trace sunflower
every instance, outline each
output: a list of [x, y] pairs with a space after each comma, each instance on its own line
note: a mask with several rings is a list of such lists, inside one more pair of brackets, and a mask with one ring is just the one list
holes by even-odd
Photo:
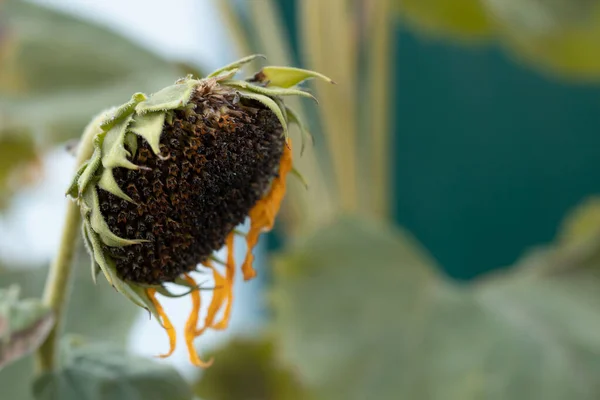
[[[297, 85], [310, 78], [330, 79], [316, 72], [288, 67], [266, 67], [247, 80], [234, 80], [241, 67], [260, 56], [253, 55], [226, 66], [199, 80], [189, 76], [149, 96], [139, 93], [134, 94], [129, 102], [104, 112], [88, 126], [93, 136], [93, 155], [78, 170], [67, 193], [78, 203], [83, 219], [82, 230], [85, 243], [91, 257], [93, 279], [101, 271], [112, 286], [135, 304], [148, 310], [161, 324], [168, 334], [171, 349], [161, 357], [172, 355], [176, 345], [175, 330], [156, 295], [176, 297], [164, 284], [171, 283], [185, 287], [194, 306], [185, 327], [185, 339], [191, 362], [198, 366], [208, 366], [212, 361], [202, 361], [194, 347], [193, 340], [208, 329], [220, 330], [227, 328], [233, 300], [233, 283], [236, 270], [233, 249], [236, 236], [244, 237], [248, 250], [241, 268], [245, 281], [255, 277], [252, 253], [260, 234], [272, 228], [286, 190], [286, 176], [293, 170], [291, 144], [288, 134], [288, 122], [300, 126], [303, 143], [307, 133], [295, 112], [284, 105], [283, 96], [315, 97]], [[189, 273], [201, 269], [212, 273], [215, 285], [207, 315], [200, 325], [199, 316], [201, 300], [200, 289]], [[225, 246], [229, 252], [225, 261], [218, 260], [213, 253]], [[244, 234], [235, 229], [248, 217], [251, 229]], [[224, 273], [215, 267], [217, 263], [224, 266]]]

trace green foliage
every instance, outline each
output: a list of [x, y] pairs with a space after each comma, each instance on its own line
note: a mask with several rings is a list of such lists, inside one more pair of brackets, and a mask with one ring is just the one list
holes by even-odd
[[193, 396], [190, 387], [180, 375], [171, 367], [141, 358], [128, 355], [123, 349], [94, 344], [79, 344], [73, 340], [64, 342], [61, 366], [57, 371], [43, 375], [36, 380], [34, 387], [35, 399], [40, 400], [156, 400], [162, 399], [177, 400], [191, 400]]
[[435, 278], [431, 271], [431, 262], [417, 250], [404, 233], [358, 219], [344, 219], [320, 232], [279, 259], [273, 298], [277, 320], [276, 331], [280, 336], [284, 359], [298, 368], [304, 381], [324, 399], [400, 398], [441, 400], [456, 399], [597, 399], [600, 395], [600, 386], [594, 377], [600, 372], [600, 299], [598, 265], [600, 261], [600, 244], [542, 249], [527, 257], [511, 272], [465, 287], [455, 285]]
[[22, 134], [12, 133], [11, 134], [5, 133], [4, 135], [0, 134], [0, 210], [5, 207], [13, 192], [26, 183], [34, 179], [37, 171], [36, 165], [38, 158], [32, 138]]
[[205, 399], [216, 400], [309, 400], [310, 396], [291, 371], [278, 363], [277, 358], [277, 349], [271, 340], [267, 338], [258, 340], [247, 340], [241, 339], [235, 340], [213, 354], [216, 361], [212, 367], [206, 370], [196, 384], [195, 389], [197, 395]]
[[404, 21], [417, 30], [433, 36], [453, 39], [470, 40], [485, 38], [494, 39], [506, 46], [508, 51], [518, 58], [543, 70], [568, 78], [582, 80], [596, 80], [600, 78], [600, 58], [597, 51], [597, 44], [600, 39], [600, 6], [593, 0], [555, 0], [551, 1], [529, 0], [461, 0], [457, 1], [435, 0], [396, 0], [398, 10]]
[[359, 219], [345, 218], [321, 231], [301, 245], [277, 260], [275, 285], [273, 290], [272, 303], [276, 313], [276, 332], [280, 341], [283, 359], [297, 367], [306, 383], [320, 391], [325, 399], [405, 398], [397, 395], [410, 386], [414, 377], [409, 375], [410, 369], [399, 367], [401, 363], [413, 358], [413, 352], [421, 334], [417, 327], [422, 326], [424, 314], [430, 306], [430, 299], [438, 281], [434, 274], [431, 259], [418, 248], [408, 234]]
[[[80, 258], [74, 271], [72, 295], [69, 304], [65, 332], [79, 334], [87, 338], [115, 343], [124, 345], [131, 327], [139, 311], [120, 296], [115, 295], [115, 291], [106, 282], [100, 281], [96, 286], [92, 281], [88, 264], [87, 254], [81, 251]], [[0, 385], [3, 397], [10, 399], [27, 400], [31, 399], [29, 386], [33, 378], [33, 362], [32, 357], [28, 357], [4, 368], [0, 374]], [[40, 296], [43, 291], [44, 283], [47, 273], [47, 268], [26, 268], [11, 269], [0, 266], [0, 286], [18, 285], [24, 297]]]
[[[14, 49], [6, 54], [0, 66], [0, 75], [11, 76], [0, 88], [1, 132], [8, 128], [33, 131], [47, 143], [79, 136], [91, 116], [115, 103], [121, 103], [133, 93], [142, 90], [151, 92], [164, 85], [169, 84], [179, 77], [180, 72], [168, 62], [130, 42], [109, 30], [52, 10], [26, 2], [12, 0], [3, 5], [2, 10], [8, 25], [8, 36], [14, 38], [11, 44]], [[2, 70], [10, 67], [10, 71]]]
[[151, 92], [164, 85], [172, 82], [183, 74], [178, 67], [143, 49], [109, 30], [43, 7], [23, 1], [11, 0], [0, 5], [2, 20], [0, 43], [0, 208], [5, 204], [14, 190], [28, 177], [14, 174], [23, 171], [28, 164], [36, 160], [36, 150], [42, 150], [55, 143], [78, 137], [92, 115], [116, 103], [121, 103], [134, 92], [141, 90]]
[[49, 309], [43, 306], [39, 300], [35, 299], [31, 299], [19, 300], [19, 288], [16, 286], [12, 286], [7, 289], [0, 289], [0, 370], [6, 365], [28, 354], [39, 346], [51, 329], [53, 322], [53, 316]]
[[498, 29], [498, 36], [501, 42], [507, 45], [508, 49], [519, 58], [546, 71], [579, 80], [596, 80], [600, 78], [600, 56], [597, 51], [600, 34], [600, 4], [592, 0], [560, 0], [550, 1], [528, 0], [481, 0], [493, 15]]
[[460, 0], [456, 1], [438, 0], [395, 0], [398, 9], [402, 18], [412, 26], [431, 35], [470, 40], [492, 37], [495, 27], [486, 14], [486, 10], [480, 0]]

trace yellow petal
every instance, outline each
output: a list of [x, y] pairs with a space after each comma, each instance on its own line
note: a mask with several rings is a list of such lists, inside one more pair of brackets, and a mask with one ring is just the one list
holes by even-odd
[[202, 264], [213, 271], [213, 276], [215, 287], [210, 305], [209, 306], [205, 320], [204, 326], [196, 331], [195, 334], [197, 336], [201, 335], [207, 329], [213, 327], [216, 316], [226, 299], [226, 295], [228, 290], [227, 283], [225, 279], [218, 271], [210, 261], [207, 261]]
[[157, 356], [161, 358], [166, 358], [173, 354], [176, 347], [176, 332], [168, 317], [164, 311], [161, 305], [156, 298], [156, 289], [152, 288], [148, 288], [146, 291], [148, 297], [154, 305], [161, 319], [162, 324], [168, 335], [169, 339], [169, 343], [170, 347], [168, 353]]
[[[193, 290], [191, 293], [193, 307], [189, 317], [186, 323], [185, 332], [185, 339], [190, 360], [195, 366], [206, 368], [213, 364], [213, 361], [212, 357], [207, 363], [201, 360], [194, 346], [194, 341], [196, 334], [197, 325], [199, 317], [201, 302], [199, 290]], [[192, 286], [197, 286], [197, 284], [192, 277], [186, 274], [183, 278]]]
[[284, 151], [280, 162], [280, 166], [278, 176], [273, 181], [269, 192], [266, 196], [259, 200], [249, 214], [251, 225], [248, 233], [246, 237], [247, 247], [248, 248], [246, 257], [242, 266], [242, 271], [245, 281], [256, 277], [256, 272], [252, 266], [254, 258], [252, 251], [256, 244], [261, 233], [272, 229], [286, 191], [286, 177], [292, 168], [292, 157], [291, 144], [288, 140], [288, 146], [284, 146]]
[[222, 319], [211, 327], [214, 329], [221, 330], [226, 329], [229, 323], [233, 300], [233, 287], [235, 276], [234, 244], [235, 235], [233, 231], [227, 236], [226, 244], [228, 255], [227, 257], [226, 268], [225, 286], [226, 306]]

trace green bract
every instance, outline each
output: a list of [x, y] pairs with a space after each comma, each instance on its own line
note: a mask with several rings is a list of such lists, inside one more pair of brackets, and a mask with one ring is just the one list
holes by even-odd
[[[154, 154], [159, 158], [164, 157], [160, 153], [161, 135], [166, 124], [172, 124], [175, 110], [185, 110], [196, 107], [191, 101], [193, 94], [206, 92], [215, 93], [234, 91], [239, 98], [257, 101], [273, 112], [281, 124], [283, 133], [287, 138], [288, 122], [297, 124], [301, 130], [303, 142], [307, 132], [295, 113], [284, 105], [280, 97], [293, 95], [314, 98], [311, 94], [296, 86], [305, 80], [317, 77], [331, 82], [331, 80], [315, 72], [290, 67], [266, 67], [249, 80], [234, 80], [235, 76], [242, 66], [262, 56], [253, 55], [223, 67], [202, 79], [197, 79], [189, 76], [149, 96], [137, 92], [127, 103], [104, 112], [93, 120], [86, 130], [86, 135], [93, 135], [93, 155], [78, 170], [67, 193], [78, 202], [83, 219], [83, 236], [92, 260], [91, 267], [94, 279], [101, 270], [111, 285], [137, 305], [147, 309], [160, 320], [155, 304], [148, 296], [146, 289], [151, 288], [164, 295], [173, 296], [163, 285], [149, 285], [126, 281], [118, 276], [114, 261], [105, 249], [137, 245], [147, 241], [140, 239], [125, 239], [112, 232], [101, 210], [97, 188], [102, 189], [127, 202], [136, 203], [118, 184], [114, 174], [116, 168], [135, 170], [142, 168], [131, 161], [137, 152], [139, 138], [146, 141]], [[173, 282], [193, 290], [197, 289], [182, 278]]]

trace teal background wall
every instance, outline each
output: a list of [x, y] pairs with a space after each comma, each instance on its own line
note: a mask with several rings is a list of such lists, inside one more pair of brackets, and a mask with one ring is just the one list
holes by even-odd
[[395, 148], [395, 215], [397, 222], [407, 227], [429, 248], [453, 277], [470, 278], [488, 270], [511, 264], [527, 248], [550, 241], [564, 214], [587, 195], [600, 192], [600, 88], [559, 82], [510, 60], [497, 48], [462, 47], [421, 39], [403, 31], [397, 34], [398, 61]]
[[[565, 213], [588, 195], [600, 192], [600, 86], [570, 84], [543, 75], [538, 71], [514, 61], [497, 47], [465, 47], [442, 41], [428, 39], [400, 29], [396, 36], [396, 94], [394, 159], [394, 219], [413, 233], [434, 254], [449, 276], [459, 279], [470, 279], [485, 272], [512, 264], [528, 248], [550, 241]], [[279, 0], [296, 50], [294, 0]]]

